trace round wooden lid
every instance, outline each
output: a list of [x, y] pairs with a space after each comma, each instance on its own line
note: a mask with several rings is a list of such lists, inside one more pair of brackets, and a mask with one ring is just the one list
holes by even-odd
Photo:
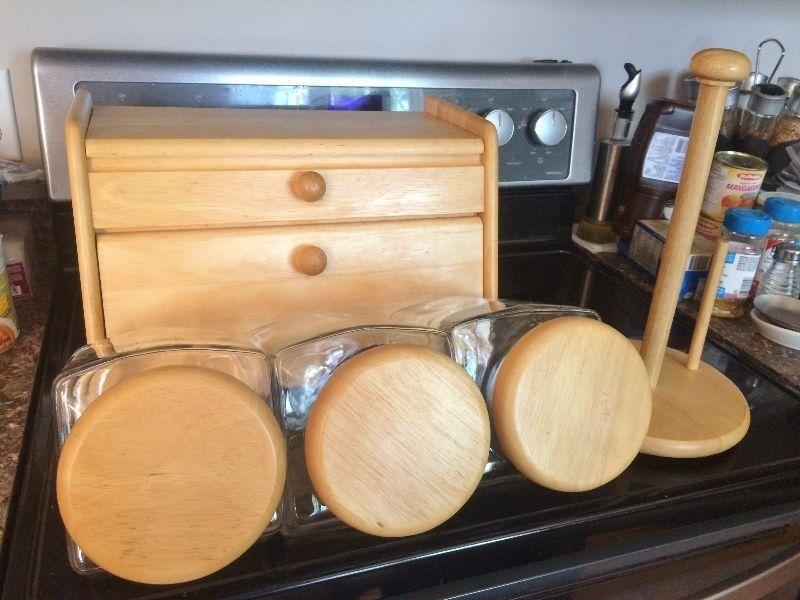
[[305, 433], [305, 454], [311, 481], [320, 498], [341, 521], [363, 532], [385, 537], [408, 536], [429, 530], [451, 517], [470, 497], [481, 479], [489, 453], [490, 428], [487, 408], [480, 392], [467, 373], [447, 356], [428, 348], [403, 345], [387, 345], [366, 350], [343, 363], [324, 386], [311, 410]]
[[549, 488], [564, 491], [584, 491], [598, 487], [618, 476], [635, 458], [647, 432], [652, 410], [651, 392], [646, 368], [636, 349], [624, 336], [608, 325], [582, 317], [563, 317], [543, 323], [520, 338], [503, 360], [496, 378], [492, 407], [495, 429], [504, 452], [519, 471], [533, 481]]
[[132, 376], [100, 395], [84, 412], [69, 435], [61, 454], [57, 475], [57, 500], [68, 533], [89, 558], [102, 568], [122, 578], [145, 583], [165, 584], [193, 580], [214, 572], [236, 559], [259, 538], [269, 523], [281, 497], [286, 473], [286, 451], [280, 428], [262, 398], [240, 381], [216, 370], [193, 366], [164, 366]]

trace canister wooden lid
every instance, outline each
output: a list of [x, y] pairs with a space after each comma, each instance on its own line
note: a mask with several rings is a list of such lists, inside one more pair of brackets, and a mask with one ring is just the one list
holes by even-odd
[[561, 491], [585, 491], [603, 485], [620, 474], [635, 458], [647, 433], [652, 407], [651, 393], [647, 371], [637, 351], [627, 338], [608, 325], [582, 317], [563, 317], [543, 323], [520, 338], [504, 358], [496, 377], [492, 406], [495, 429], [504, 452], [519, 471], [538, 484]]
[[340, 365], [321, 391], [310, 413], [305, 434], [305, 450], [308, 469], [315, 491], [336, 516], [349, 525], [364, 532], [385, 537], [406, 536], [424, 532], [444, 522], [463, 506], [479, 483], [488, 457], [490, 434], [488, 411], [479, 390], [463, 369], [445, 355], [428, 348], [403, 345], [386, 345], [366, 350]]
[[216, 370], [193, 366], [166, 366], [133, 375], [100, 395], [84, 412], [67, 438], [58, 466], [57, 489], [59, 507], [68, 533], [91, 560], [114, 575], [138, 582], [164, 584], [201, 578], [231, 563], [258, 539], [272, 518], [282, 494], [286, 470], [286, 451], [280, 428], [262, 398], [239, 380]]

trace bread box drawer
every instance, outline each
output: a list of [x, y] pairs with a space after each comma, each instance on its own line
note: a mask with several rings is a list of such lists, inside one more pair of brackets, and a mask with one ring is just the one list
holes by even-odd
[[97, 234], [97, 249], [107, 336], [156, 327], [200, 327], [242, 332], [284, 317], [321, 312], [372, 312], [383, 315], [407, 305], [449, 295], [481, 295], [483, 271], [483, 224], [479, 216], [311, 226]]
[[384, 168], [299, 170], [139, 172], [95, 172], [88, 174], [94, 226], [98, 231], [146, 229], [189, 228], [291, 222], [315, 222], [329, 220], [356, 220], [380, 218], [478, 214], [484, 210], [482, 165], [440, 168]]

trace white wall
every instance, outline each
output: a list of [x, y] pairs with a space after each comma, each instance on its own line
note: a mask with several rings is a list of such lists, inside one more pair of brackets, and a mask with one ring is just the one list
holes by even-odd
[[561, 58], [597, 64], [603, 77], [600, 135], [606, 135], [619, 86], [624, 79], [622, 64], [630, 60], [645, 71], [644, 89], [636, 108], [640, 113], [647, 98], [684, 91], [680, 79], [692, 53], [706, 46], [735, 47], [753, 56], [756, 44], [766, 37], [779, 37], [789, 49], [780, 74], [800, 76], [800, 4], [795, 0], [461, 0], [236, 0], [60, 0], [0, 0], [0, 67], [10, 68], [24, 158], [28, 162], [40, 162], [29, 61], [31, 49], [37, 46], [267, 54], [470, 61], [517, 61], [535, 58]]

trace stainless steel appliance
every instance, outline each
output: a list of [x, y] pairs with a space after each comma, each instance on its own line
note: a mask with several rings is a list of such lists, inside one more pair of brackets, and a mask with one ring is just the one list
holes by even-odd
[[203, 107], [272, 107], [326, 110], [381, 110], [408, 111], [421, 110], [425, 95], [437, 95], [486, 117], [498, 128], [501, 187], [586, 184], [590, 181], [600, 79], [597, 69], [591, 65], [552, 61], [505, 64], [425, 63], [310, 59], [45, 49], [33, 51], [33, 69], [40, 136], [50, 198], [63, 201], [69, 198], [64, 139], [64, 117], [76, 89], [89, 89], [96, 105], [190, 106]]

